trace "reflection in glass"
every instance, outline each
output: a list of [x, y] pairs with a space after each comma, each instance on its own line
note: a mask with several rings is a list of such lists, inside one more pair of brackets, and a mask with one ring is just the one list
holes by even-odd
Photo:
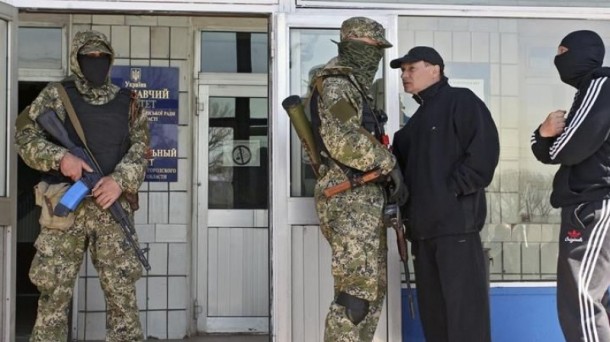
[[268, 69], [268, 33], [236, 32], [217, 32], [203, 31], [201, 34], [201, 59], [200, 72], [207, 72], [248, 73], [267, 73]]
[[18, 31], [18, 56], [20, 68], [37, 69], [62, 69], [62, 52], [64, 51], [62, 43], [62, 28], [32, 27], [20, 27]]
[[[610, 38], [607, 22], [585, 20], [464, 18], [401, 17], [398, 22], [399, 35], [398, 55], [402, 55], [415, 45], [429, 45], [438, 50], [445, 60], [446, 74], [453, 85], [469, 88], [485, 101], [491, 112], [500, 134], [500, 161], [491, 185], [487, 189], [487, 223], [480, 234], [493, 260], [490, 267], [491, 281], [555, 281], [559, 230], [559, 210], [550, 206], [549, 197], [556, 166], [542, 164], [535, 159], [530, 149], [530, 136], [551, 110], [569, 109], [575, 90], [561, 82], [553, 63], [559, 42], [568, 32], [585, 28], [598, 32], [608, 45]], [[418, 106], [408, 93], [396, 94], [400, 99], [404, 117], [412, 116]], [[553, 5], [561, 6], [566, 5], [565, 1], [552, 1]], [[485, 4], [501, 2], [485, 0]], [[551, 1], [535, 1], [537, 5]], [[562, 28], [550, 31], [549, 27]], [[456, 29], [447, 32], [448, 27]], [[585, 2], [573, 2], [581, 5]]]
[[[303, 98], [306, 114], [309, 114], [307, 101], [311, 93], [310, 80], [317, 70], [325, 65], [329, 60], [337, 55], [338, 50], [335, 41], [339, 41], [339, 29], [291, 29], [290, 34], [290, 94], [299, 94]], [[307, 154], [303, 149], [296, 133], [291, 128], [291, 197], [312, 197], [316, 179], [309, 163]], [[374, 85], [371, 90], [375, 100], [373, 104], [376, 108], [384, 108], [383, 97], [383, 81], [381, 77], [384, 69], [380, 67], [376, 75]]]
[[268, 102], [266, 98], [230, 97], [211, 97], [209, 104], [209, 116], [208, 159], [209, 167], [208, 192], [210, 209], [268, 209]]

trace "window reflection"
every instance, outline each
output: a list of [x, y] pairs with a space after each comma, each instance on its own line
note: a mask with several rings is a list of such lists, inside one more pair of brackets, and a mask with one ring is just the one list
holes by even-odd
[[18, 55], [20, 68], [37, 69], [62, 69], [62, 51], [64, 51], [62, 43], [62, 28], [32, 27], [20, 27], [18, 31], [19, 40], [18, 41]]
[[[530, 135], [551, 111], [560, 108], [569, 109], [575, 90], [561, 82], [553, 64], [558, 44], [565, 35], [573, 30], [588, 29], [596, 31], [608, 42], [610, 35], [607, 22], [568, 20], [401, 17], [398, 22], [398, 54], [402, 55], [415, 45], [429, 45], [438, 50], [445, 60], [447, 76], [453, 85], [470, 88], [481, 97], [490, 109], [500, 135], [500, 160], [492, 183], [487, 189], [488, 210], [487, 223], [481, 234], [486, 247], [490, 248], [492, 281], [555, 281], [559, 230], [559, 210], [550, 207], [549, 197], [556, 166], [540, 164], [530, 151]], [[418, 106], [408, 93], [398, 94], [403, 112], [403, 124]], [[447, 32], [447, 26], [455, 29]]]
[[268, 33], [236, 32], [215, 32], [205, 31], [201, 33], [201, 72], [254, 73], [267, 73], [268, 69]]
[[268, 141], [267, 132], [268, 102], [266, 98], [230, 97], [210, 97], [208, 151], [209, 169], [208, 192], [210, 209], [268, 209]]
[[[339, 29], [291, 29], [290, 34], [290, 94], [298, 94], [303, 98], [306, 114], [309, 114], [307, 100], [311, 94], [311, 89], [309, 83], [316, 70], [324, 66], [329, 60], [337, 55], [337, 45], [332, 41], [339, 41]], [[291, 197], [312, 197], [316, 179], [309, 163], [307, 154], [303, 149], [295, 131], [291, 127]], [[384, 108], [383, 97], [383, 81], [381, 77], [383, 68], [379, 68], [374, 84], [371, 90], [375, 100], [373, 104], [378, 108]]]

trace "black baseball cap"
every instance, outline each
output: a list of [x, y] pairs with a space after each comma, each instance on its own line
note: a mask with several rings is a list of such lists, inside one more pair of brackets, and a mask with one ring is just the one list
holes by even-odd
[[444, 65], [443, 60], [439, 53], [434, 49], [430, 47], [424, 46], [416, 46], [409, 50], [407, 54], [400, 58], [395, 59], [390, 62], [390, 67], [394, 69], [400, 68], [402, 63], [414, 63], [420, 61], [424, 61], [429, 63], [433, 65], [439, 65], [443, 71]]

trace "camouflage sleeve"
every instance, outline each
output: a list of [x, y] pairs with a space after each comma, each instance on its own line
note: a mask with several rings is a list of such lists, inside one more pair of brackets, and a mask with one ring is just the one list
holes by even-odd
[[65, 117], [65, 112], [56, 89], [52, 84], [48, 84], [32, 103], [29, 110], [21, 113], [17, 118], [15, 123], [16, 127], [15, 138], [17, 151], [26, 164], [34, 169], [45, 172], [51, 170], [59, 170], [59, 163], [67, 151], [67, 149], [50, 142], [41, 127], [37, 124], [36, 120], [39, 115], [47, 111], [52, 110], [56, 112], [62, 121]]
[[124, 192], [133, 193], [137, 193], [140, 186], [143, 182], [147, 165], [147, 160], [145, 157], [149, 147], [149, 132], [147, 116], [145, 111], [137, 105], [137, 99], [131, 100], [136, 102], [130, 111], [135, 115], [130, 122], [129, 136], [131, 145], [127, 152], [116, 166], [113, 173], [110, 175], [119, 185]]
[[324, 81], [320, 113], [322, 124], [320, 130], [321, 137], [332, 158], [345, 165], [364, 172], [380, 168], [384, 174], [389, 173], [395, 165], [395, 157], [371, 134], [361, 126], [362, 116], [362, 104], [361, 96], [352, 84], [344, 78], [334, 77], [328, 77]]

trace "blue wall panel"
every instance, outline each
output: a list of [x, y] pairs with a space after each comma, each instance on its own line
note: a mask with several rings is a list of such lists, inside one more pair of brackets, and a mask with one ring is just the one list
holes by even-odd
[[[564, 341], [558, 322], [555, 303], [556, 287], [539, 287], [535, 288], [521, 287], [497, 287], [491, 289], [492, 342], [543, 342]], [[402, 293], [403, 321], [403, 342], [425, 342], [418, 313], [416, 311], [416, 319], [412, 319], [409, 314], [407, 290], [403, 288]]]

